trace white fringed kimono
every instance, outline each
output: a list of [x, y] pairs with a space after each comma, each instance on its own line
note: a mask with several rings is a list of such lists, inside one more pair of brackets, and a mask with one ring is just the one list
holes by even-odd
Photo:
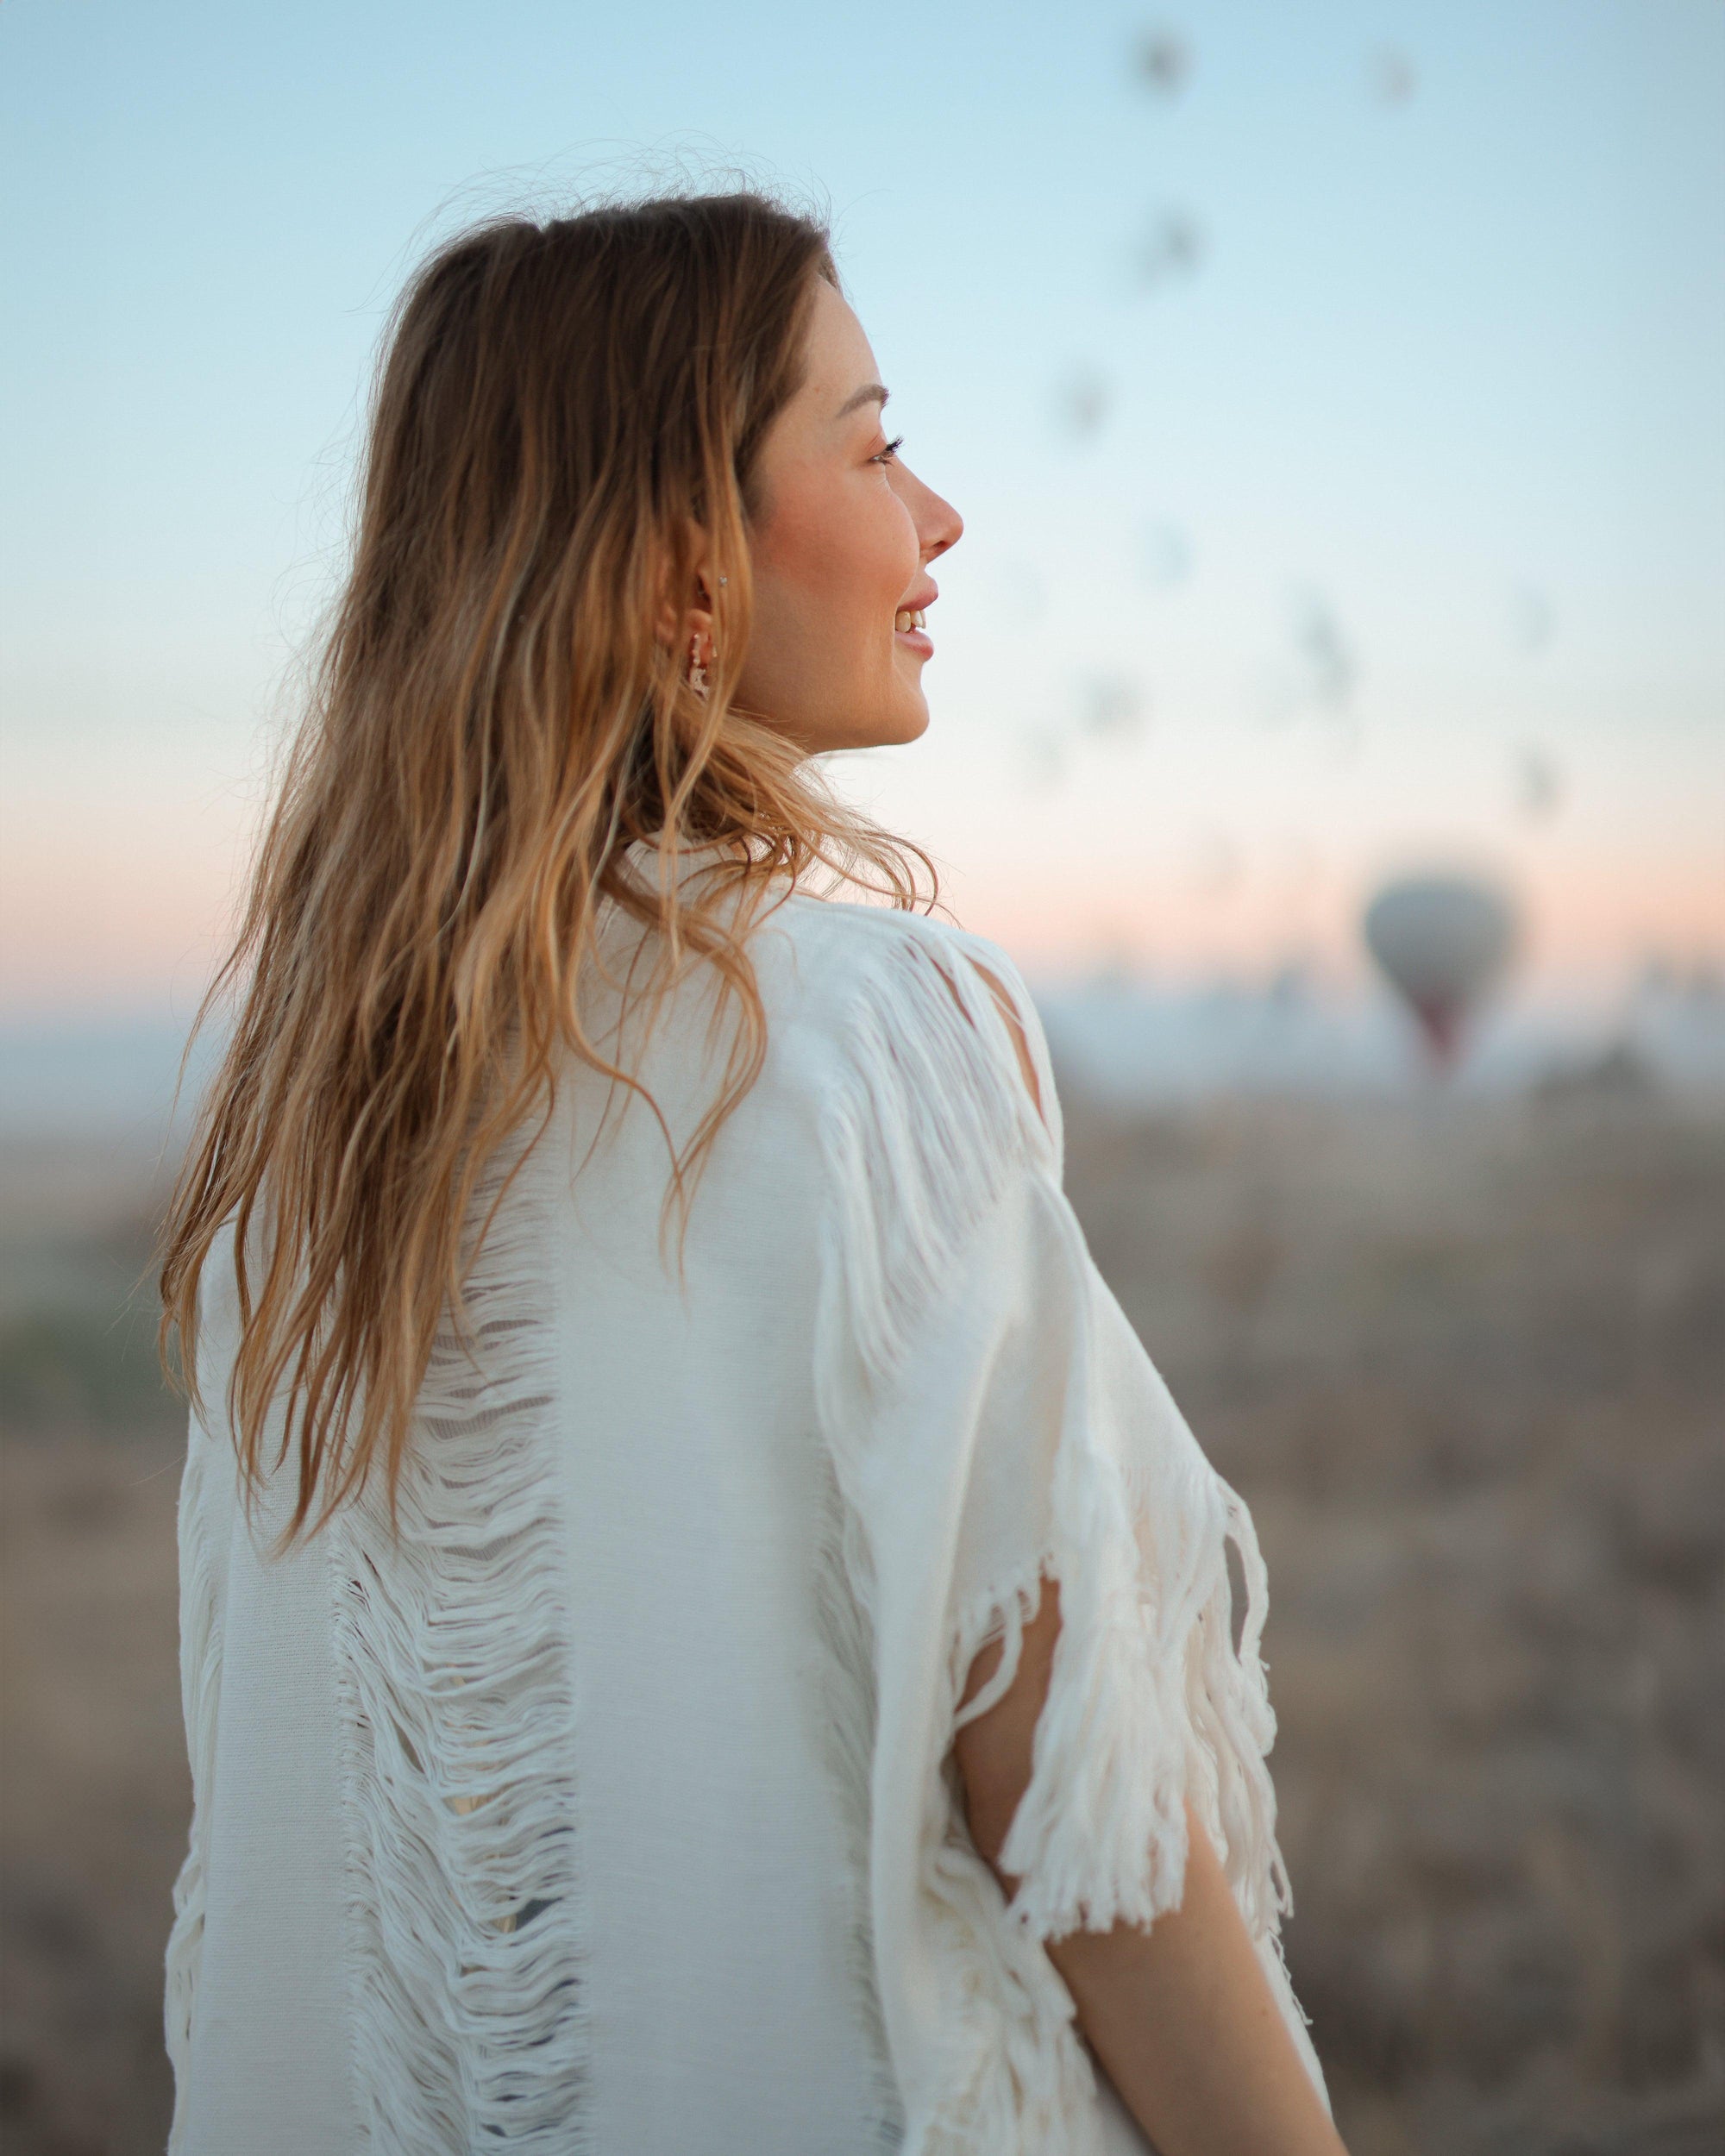
[[[1170, 1909], [1182, 1898], [1188, 1796], [1215, 1841], [1293, 2036], [1320, 2092], [1325, 2085], [1279, 1957], [1287, 1887], [1274, 1834], [1261, 1564], [1246, 1508], [1213, 1471], [1092, 1261], [1062, 1188], [1060, 1119], [1042, 1032], [1017, 970], [996, 945], [926, 918], [793, 894], [759, 925], [751, 945], [770, 1028], [766, 1068], [719, 1133], [693, 1203], [681, 1283], [658, 1247], [666, 1139], [650, 1113], [576, 1069], [480, 1252], [469, 1284], [472, 1353], [447, 1328], [425, 1384], [393, 1542], [379, 1488], [282, 1559], [260, 1555], [289, 1503], [285, 1472], [248, 1526], [221, 1412], [236, 1338], [229, 1245], [207, 1274], [199, 1363], [212, 1427], [191, 1429], [180, 1514], [184, 1701], [197, 1803], [166, 1961], [177, 2156], [465, 2156], [500, 2147], [558, 2156], [1070, 2156], [1146, 2147], [1092, 2064], [1041, 1939]], [[1063, 1623], [1029, 1787], [1001, 1858], [1023, 1883], [1011, 1908], [967, 1838], [950, 1754], [957, 1702], [974, 1655], [1005, 1632], [1004, 1690], [1044, 1575], [1059, 1580]], [[596, 984], [592, 1021], [650, 1087], [679, 1144], [712, 1102], [722, 1066], [710, 977], [692, 970], [649, 1032]], [[1031, 1101], [1008, 1030], [974, 960], [1017, 1002], [1048, 1121]], [[1224, 1545], [1233, 1539], [1246, 1589], [1238, 1651]], [[614, 956], [639, 931], [613, 912], [605, 933]]]

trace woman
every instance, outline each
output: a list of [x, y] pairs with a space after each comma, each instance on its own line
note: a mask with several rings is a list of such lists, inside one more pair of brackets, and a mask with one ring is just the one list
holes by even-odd
[[[1323, 2083], [1282, 1966], [1260, 1566], [1246, 1510], [1211, 1470], [1094, 1267], [1060, 1188], [1061, 1125], [1043, 1036], [1019, 975], [998, 948], [919, 912], [910, 850], [828, 799], [812, 758], [920, 734], [932, 563], [963, 529], [881, 429], [886, 393], [818, 226], [753, 194], [656, 199], [543, 223], [499, 219], [443, 247], [403, 295], [376, 387], [353, 563], [229, 968], [240, 1007], [165, 1230], [163, 1300], [195, 1384], [181, 1514], [183, 1684], [196, 1807], [168, 1952], [167, 2016], [182, 2156], [319, 2151], [981, 2152], [1334, 2153]], [[1233, 1539], [1247, 1589], [1237, 1648], [1225, 1551]]]

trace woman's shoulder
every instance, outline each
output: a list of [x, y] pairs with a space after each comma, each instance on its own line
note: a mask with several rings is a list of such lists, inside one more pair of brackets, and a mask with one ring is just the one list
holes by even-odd
[[837, 901], [797, 893], [781, 908], [792, 957], [782, 985], [783, 1016], [817, 1055], [852, 1065], [875, 1043], [896, 1040], [912, 1058], [920, 1040], [946, 1083], [972, 1094], [994, 1090], [1004, 1079], [1015, 1114], [1027, 1094], [1059, 1150], [1059, 1112], [1046, 1039], [1033, 998], [1012, 956], [994, 940], [948, 919], [909, 910]]
[[968, 1015], [981, 987], [995, 1009], [1045, 1048], [1033, 1000], [1013, 958], [997, 942], [949, 919], [906, 909], [837, 900], [796, 892], [775, 909], [771, 919], [781, 928], [792, 957], [782, 983], [788, 1018], [800, 1020], [840, 1045], [864, 1014], [887, 1023], [895, 1011], [908, 1025], [932, 1016], [944, 1021], [949, 1006]]
[[1025, 1169], [1061, 1176], [1062, 1126], [1043, 1031], [1017, 967], [991, 939], [923, 914], [796, 895], [776, 910], [788, 956], [774, 985], [780, 1054], [795, 1066], [812, 1107], [829, 1186], [836, 1199], [835, 1236], [851, 1309], [851, 1331], [866, 1363], [878, 1373], [891, 1366], [906, 1332], [950, 1280], [960, 1249]]

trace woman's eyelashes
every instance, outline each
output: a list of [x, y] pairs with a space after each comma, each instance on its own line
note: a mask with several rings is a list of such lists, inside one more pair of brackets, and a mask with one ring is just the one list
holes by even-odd
[[894, 460], [905, 440], [904, 436], [899, 436], [888, 443], [881, 452], [876, 453], [870, 461], [883, 463], [890, 462]]

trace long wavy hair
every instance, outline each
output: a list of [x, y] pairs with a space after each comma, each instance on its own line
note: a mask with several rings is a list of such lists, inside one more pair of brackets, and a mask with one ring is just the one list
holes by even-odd
[[[815, 279], [839, 285], [825, 226], [754, 190], [610, 202], [562, 217], [493, 216], [437, 247], [411, 277], [390, 317], [373, 380], [348, 574], [317, 636], [304, 709], [260, 842], [236, 937], [198, 1011], [193, 1037], [219, 1002], [235, 1008], [231, 1038], [205, 1096], [159, 1238], [162, 1360], [203, 1420], [196, 1350], [199, 1282], [214, 1243], [231, 1222], [242, 1338], [225, 1403], [249, 1501], [295, 1448], [298, 1501], [278, 1546], [315, 1531], [382, 1465], [392, 1512], [417, 1395], [445, 1312], [464, 1325], [463, 1282], [478, 1244], [463, 1230], [485, 1165], [522, 1126], [543, 1133], [567, 1052], [657, 1103], [587, 1038], [576, 991], [608, 900], [636, 918], [656, 956], [636, 993], [656, 998], [691, 963], [711, 964], [739, 1016], [718, 1094], [681, 1154], [670, 1142], [666, 1203], [687, 1210], [706, 1148], [762, 1067], [767, 1025], [746, 939], [767, 885], [817, 868], [908, 909], [930, 858], [837, 802], [801, 751], [734, 699], [752, 619], [749, 526], [760, 517], [762, 443], [798, 385]], [[693, 592], [702, 534], [713, 567], [714, 662], [703, 699], [656, 628], [665, 599]], [[674, 857], [687, 846], [718, 844], [718, 874], [679, 879]], [[630, 874], [624, 849], [653, 841], [659, 873]], [[265, 1462], [266, 1419], [285, 1391], [279, 1448]]]

